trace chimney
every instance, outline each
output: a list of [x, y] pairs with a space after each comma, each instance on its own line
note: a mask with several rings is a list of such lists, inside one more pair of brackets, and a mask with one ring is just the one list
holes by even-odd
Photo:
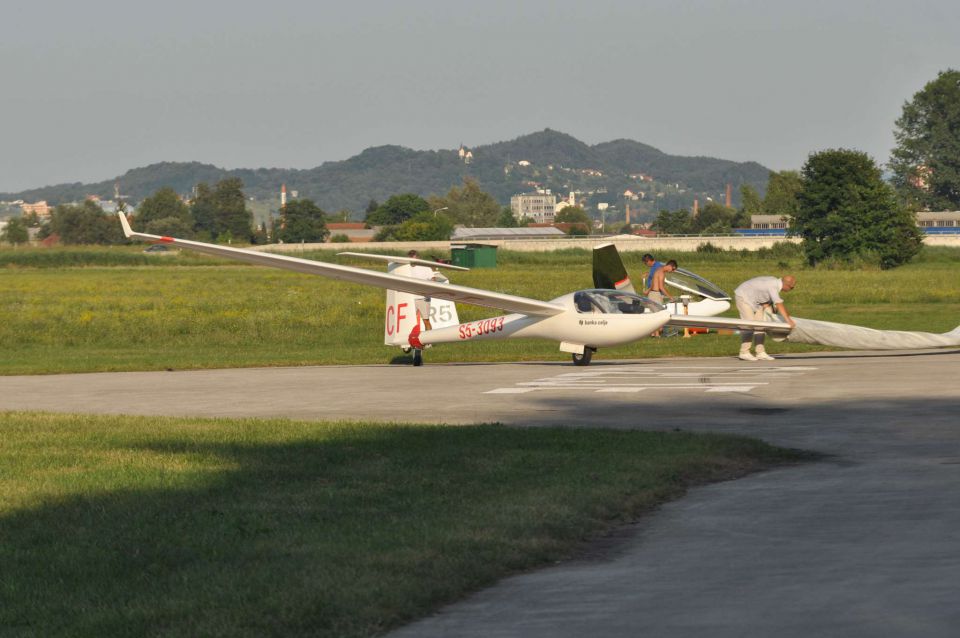
[[630, 216], [631, 214], [630, 207], [629, 203], [625, 204], [625, 221], [626, 225], [630, 225]]
[[727, 182], [726, 187], [726, 199], [725, 204], [727, 208], [732, 208], [732, 184]]
[[281, 187], [281, 208], [285, 207], [287, 194], [285, 182]]
[[698, 216], [699, 212], [699, 203], [698, 199], [694, 199], [693, 208], [693, 215], [694, 217]]

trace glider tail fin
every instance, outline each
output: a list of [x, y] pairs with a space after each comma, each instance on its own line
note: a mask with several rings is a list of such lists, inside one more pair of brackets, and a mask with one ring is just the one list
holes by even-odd
[[609, 243], [595, 247], [593, 251], [593, 281], [596, 288], [619, 290], [630, 293], [636, 292], [617, 249], [614, 244]]
[[[423, 331], [451, 326], [460, 324], [455, 302], [434, 297], [430, 298], [388, 289], [386, 293], [386, 303], [384, 323], [384, 344], [409, 348], [411, 335]], [[410, 264], [391, 263], [387, 270], [392, 274], [411, 276], [413, 272]], [[441, 277], [440, 281], [446, 281], [446, 277]]]

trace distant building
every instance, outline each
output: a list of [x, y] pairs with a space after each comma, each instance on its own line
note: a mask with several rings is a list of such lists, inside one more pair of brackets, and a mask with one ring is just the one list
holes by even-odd
[[[939, 212], [916, 212], [916, 222], [918, 227], [922, 229], [945, 228], [960, 228], [960, 211], [943, 211]], [[789, 228], [789, 221], [786, 216], [778, 215], [751, 215], [751, 228], [762, 230], [785, 229]]]
[[530, 161], [525, 160], [521, 160], [517, 162], [518, 166], [525, 167], [527, 167], [531, 165]]
[[51, 213], [51, 208], [46, 201], [40, 201], [32, 204], [24, 203], [20, 205], [21, 213], [25, 215], [28, 214], [35, 213], [38, 217], [43, 218], [49, 217]]
[[515, 218], [518, 220], [525, 217], [531, 219], [537, 223], [552, 223], [554, 218], [557, 201], [556, 195], [548, 193], [536, 193], [532, 194], [519, 194], [511, 197], [511, 209]]
[[470, 241], [482, 239], [492, 240], [499, 239], [521, 239], [556, 238], [566, 236], [563, 231], [555, 227], [548, 225], [541, 226], [514, 228], [471, 228], [459, 226], [455, 229], [450, 241]]
[[960, 211], [942, 211], [940, 212], [920, 212], [916, 213], [917, 226], [922, 229], [929, 228], [956, 228], [960, 227]]
[[751, 228], [764, 230], [775, 229], [785, 229], [789, 227], [789, 222], [786, 216], [778, 215], [751, 215]]
[[351, 242], [367, 242], [372, 241], [374, 236], [379, 229], [377, 228], [366, 228], [365, 224], [360, 222], [333, 222], [325, 224], [330, 233], [330, 239], [335, 235], [346, 235]]

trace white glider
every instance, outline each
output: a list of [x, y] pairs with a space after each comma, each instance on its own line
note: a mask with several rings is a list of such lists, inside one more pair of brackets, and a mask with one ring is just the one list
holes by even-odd
[[[385, 332], [404, 339], [415, 350], [414, 365], [420, 365], [422, 348], [433, 344], [509, 338], [540, 338], [559, 342], [561, 351], [571, 353], [575, 365], [588, 365], [596, 348], [622, 345], [646, 337], [666, 325], [720, 327], [768, 332], [777, 336], [789, 335], [790, 327], [784, 323], [674, 314], [661, 304], [629, 292], [596, 288], [572, 292], [549, 301], [545, 301], [390, 273], [382, 273], [359, 268], [133, 231], [124, 213], [118, 212], [126, 238], [169, 244], [207, 254], [250, 263], [379, 287], [387, 290], [498, 309], [512, 313], [487, 319], [427, 329], [421, 313], [404, 301], [386, 309]], [[413, 325], [408, 334], [404, 334], [404, 325]], [[388, 258], [393, 261], [410, 258]], [[416, 321], [407, 321], [412, 315]]]

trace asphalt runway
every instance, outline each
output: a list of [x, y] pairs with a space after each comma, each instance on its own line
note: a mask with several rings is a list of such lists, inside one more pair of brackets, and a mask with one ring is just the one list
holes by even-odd
[[686, 497], [668, 504], [581, 559], [510, 578], [394, 633], [398, 636], [871, 636], [957, 636], [960, 622], [960, 351], [785, 355], [770, 363], [744, 363], [732, 358], [602, 361], [583, 369], [566, 364], [428, 364], [421, 368], [398, 366], [353, 366], [0, 377], [0, 409], [105, 413], [275, 417], [461, 423], [499, 422], [511, 425], [565, 425], [742, 433], [781, 445], [819, 451], [832, 455], [824, 461], [781, 469], [692, 490]]

